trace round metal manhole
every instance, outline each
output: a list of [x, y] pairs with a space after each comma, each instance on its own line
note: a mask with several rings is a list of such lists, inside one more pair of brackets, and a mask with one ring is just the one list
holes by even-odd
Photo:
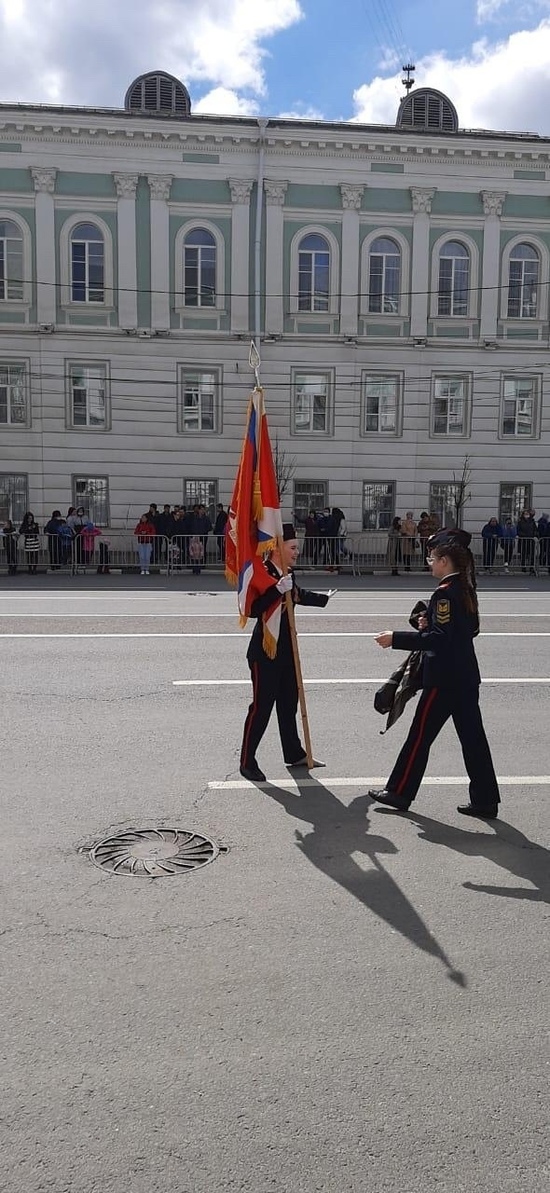
[[155, 877], [182, 875], [208, 864], [218, 856], [219, 847], [209, 839], [197, 833], [175, 828], [159, 828], [157, 829], [129, 830], [102, 840], [89, 851], [90, 860], [103, 870], [115, 874]]

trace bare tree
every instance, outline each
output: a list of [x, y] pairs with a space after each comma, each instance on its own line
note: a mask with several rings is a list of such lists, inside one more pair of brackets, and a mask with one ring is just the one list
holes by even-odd
[[288, 457], [284, 449], [281, 449], [277, 435], [276, 434], [273, 453], [275, 473], [279, 496], [279, 500], [282, 501], [284, 495], [290, 487], [291, 482], [295, 474], [296, 470], [297, 461], [295, 456]]
[[453, 503], [455, 514], [455, 527], [461, 527], [463, 510], [467, 502], [470, 501], [472, 496], [470, 488], [471, 477], [470, 456], [466, 455], [463, 462], [462, 470], [459, 476], [453, 471], [454, 493]]

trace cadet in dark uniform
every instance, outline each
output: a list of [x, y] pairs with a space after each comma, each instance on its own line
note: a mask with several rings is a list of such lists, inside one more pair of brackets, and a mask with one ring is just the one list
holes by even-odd
[[371, 797], [393, 808], [406, 811], [415, 797], [425, 772], [431, 745], [450, 716], [458, 735], [470, 784], [470, 804], [457, 807], [461, 814], [489, 819], [497, 818], [500, 799], [497, 781], [479, 707], [480, 674], [473, 643], [479, 631], [479, 622], [474, 563], [468, 546], [472, 536], [461, 530], [442, 530], [428, 539], [428, 562], [439, 585], [433, 594], [419, 632], [384, 632], [376, 637], [377, 643], [384, 648], [423, 652], [423, 681], [422, 692], [408, 737], [383, 791], [368, 791]]
[[[284, 759], [288, 766], [307, 767], [306, 753], [298, 735], [296, 720], [298, 701], [298, 691], [285, 594], [290, 591], [295, 604], [325, 607], [332, 593], [324, 594], [307, 591], [298, 587], [292, 571], [283, 576], [283, 562], [275, 550], [264, 562], [265, 569], [273, 581], [264, 593], [253, 602], [250, 616], [258, 618], [247, 652], [253, 687], [253, 700], [249, 708], [244, 729], [239, 773], [252, 782], [265, 782], [265, 777], [256, 760], [256, 752], [267, 726], [275, 704]], [[265, 652], [263, 643], [264, 627], [262, 616], [282, 599], [281, 618], [275, 658], [270, 658]], [[283, 547], [286, 567], [292, 569], [299, 554], [295, 528], [290, 524], [283, 524]]]

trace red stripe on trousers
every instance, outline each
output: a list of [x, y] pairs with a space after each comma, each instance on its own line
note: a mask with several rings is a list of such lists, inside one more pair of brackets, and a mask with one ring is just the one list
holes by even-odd
[[431, 691], [426, 703], [421, 719], [417, 738], [410, 755], [405, 772], [398, 786], [396, 793], [400, 795], [408, 779], [417, 754], [421, 745], [427, 718], [434, 700], [437, 695], [438, 690], [434, 688]]
[[253, 690], [253, 697], [252, 708], [248, 716], [248, 724], [247, 729], [243, 743], [241, 753], [241, 764], [247, 766], [248, 744], [252, 723], [257, 711], [257, 673], [258, 665], [255, 661], [251, 667], [252, 682]]

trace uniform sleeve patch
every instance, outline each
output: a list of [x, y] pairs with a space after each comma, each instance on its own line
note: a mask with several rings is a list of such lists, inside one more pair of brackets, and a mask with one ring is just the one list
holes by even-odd
[[450, 601], [446, 599], [439, 599], [436, 604], [436, 622], [440, 625], [445, 625], [450, 623], [451, 618]]

